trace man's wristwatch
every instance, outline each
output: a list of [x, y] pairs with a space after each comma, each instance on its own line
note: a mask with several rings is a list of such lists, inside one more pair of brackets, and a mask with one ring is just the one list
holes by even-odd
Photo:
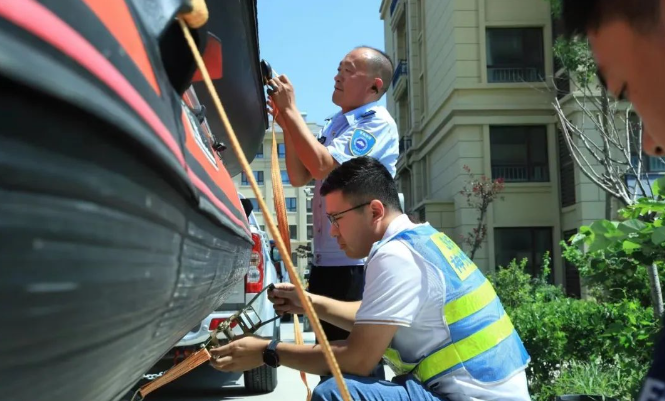
[[280, 342], [277, 340], [272, 340], [268, 346], [263, 352], [263, 361], [268, 367], [276, 368], [280, 366], [279, 361], [279, 357], [276, 350], [277, 344]]

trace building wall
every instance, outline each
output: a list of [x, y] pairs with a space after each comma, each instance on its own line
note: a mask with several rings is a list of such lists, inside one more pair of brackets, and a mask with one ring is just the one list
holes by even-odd
[[[494, 229], [508, 227], [551, 227], [554, 253], [555, 282], [562, 283], [564, 279], [561, 256], [558, 245], [562, 231], [597, 218], [599, 201], [604, 205], [602, 192], [576, 171], [576, 205], [562, 210], [560, 200], [556, 121], [551, 104], [553, 96], [548, 82], [522, 82], [488, 83], [486, 29], [502, 27], [529, 27], [542, 29], [545, 77], [553, 77], [552, 26], [548, 2], [527, 0], [398, 0], [394, 13], [390, 14], [391, 0], [383, 0], [380, 11], [386, 27], [386, 52], [397, 57], [395, 44], [400, 42], [398, 26], [402, 17], [408, 26], [405, 43], [409, 43], [407, 80], [408, 95], [396, 97], [394, 87], [388, 94], [388, 108], [398, 120], [404, 117], [400, 113], [400, 101], [408, 102], [410, 125], [399, 136], [411, 138], [411, 147], [402, 153], [398, 162], [398, 179], [402, 191], [411, 195], [406, 207], [412, 215], [425, 219], [457, 241], [477, 224], [478, 213], [466, 204], [466, 199], [459, 193], [468, 177], [463, 168], [467, 165], [475, 176], [492, 175], [490, 136], [490, 127], [505, 125], [542, 125], [546, 127], [549, 182], [507, 183], [501, 200], [497, 200], [490, 208], [487, 220], [488, 238], [473, 260], [485, 271], [496, 268]], [[405, 11], [403, 16], [398, 12], [401, 6]]]

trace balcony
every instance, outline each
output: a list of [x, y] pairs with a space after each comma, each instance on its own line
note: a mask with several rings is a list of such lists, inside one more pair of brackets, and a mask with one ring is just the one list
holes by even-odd
[[493, 83], [508, 83], [531, 82], [539, 82], [544, 80], [544, 73], [542, 67], [496, 67], [488, 66], [488, 82]]
[[547, 165], [492, 165], [492, 179], [503, 178], [505, 182], [545, 182], [549, 181], [549, 171]]

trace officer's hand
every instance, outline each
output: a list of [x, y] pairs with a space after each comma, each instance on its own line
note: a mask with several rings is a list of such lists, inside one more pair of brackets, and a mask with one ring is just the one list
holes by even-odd
[[294, 89], [288, 78], [284, 75], [280, 75], [268, 81], [269, 90], [267, 91], [273, 102], [274, 108], [278, 109], [280, 113], [296, 106]]
[[[275, 285], [275, 289], [268, 292], [268, 299], [274, 304], [274, 308], [277, 314], [282, 315], [285, 313], [300, 314], [304, 314], [304, 309], [299, 299], [294, 285], [289, 283], [280, 283]], [[310, 295], [306, 292], [306, 296]]]
[[270, 99], [269, 97], [268, 102], [267, 112], [274, 117], [277, 124], [284, 130], [286, 130], [284, 118], [284, 115], [278, 111], [275, 107], [273, 102], [271, 98]]

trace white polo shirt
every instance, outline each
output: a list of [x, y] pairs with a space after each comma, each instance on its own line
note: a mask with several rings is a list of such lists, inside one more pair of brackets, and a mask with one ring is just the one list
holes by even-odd
[[[340, 164], [358, 156], [369, 156], [379, 160], [389, 171], [394, 178], [396, 170], [396, 163], [398, 156], [398, 135], [396, 125], [389, 113], [385, 108], [373, 102], [346, 113], [339, 112], [330, 119], [316, 137], [328, 150], [333, 158]], [[314, 264], [318, 266], [341, 266], [364, 265], [364, 259], [349, 259], [340, 248], [337, 242], [330, 234], [331, 225], [326, 215], [325, 201], [324, 197], [320, 196], [321, 180], [316, 180], [313, 201], [313, 226]]]
[[[403, 362], [416, 363], [432, 352], [442, 347], [450, 339], [450, 333], [443, 320], [443, 308], [445, 304], [445, 281], [441, 270], [432, 265], [401, 242], [393, 241], [379, 248], [367, 261], [365, 283], [362, 303], [356, 315], [356, 324], [393, 324], [399, 326], [390, 346], [399, 352]], [[503, 382], [490, 384], [477, 381], [463, 369], [435, 380], [429, 384], [430, 391], [446, 397], [451, 401], [474, 400], [530, 400], [525, 372], [521, 371]], [[390, 238], [402, 231], [416, 227], [404, 214], [392, 221], [382, 239]]]

